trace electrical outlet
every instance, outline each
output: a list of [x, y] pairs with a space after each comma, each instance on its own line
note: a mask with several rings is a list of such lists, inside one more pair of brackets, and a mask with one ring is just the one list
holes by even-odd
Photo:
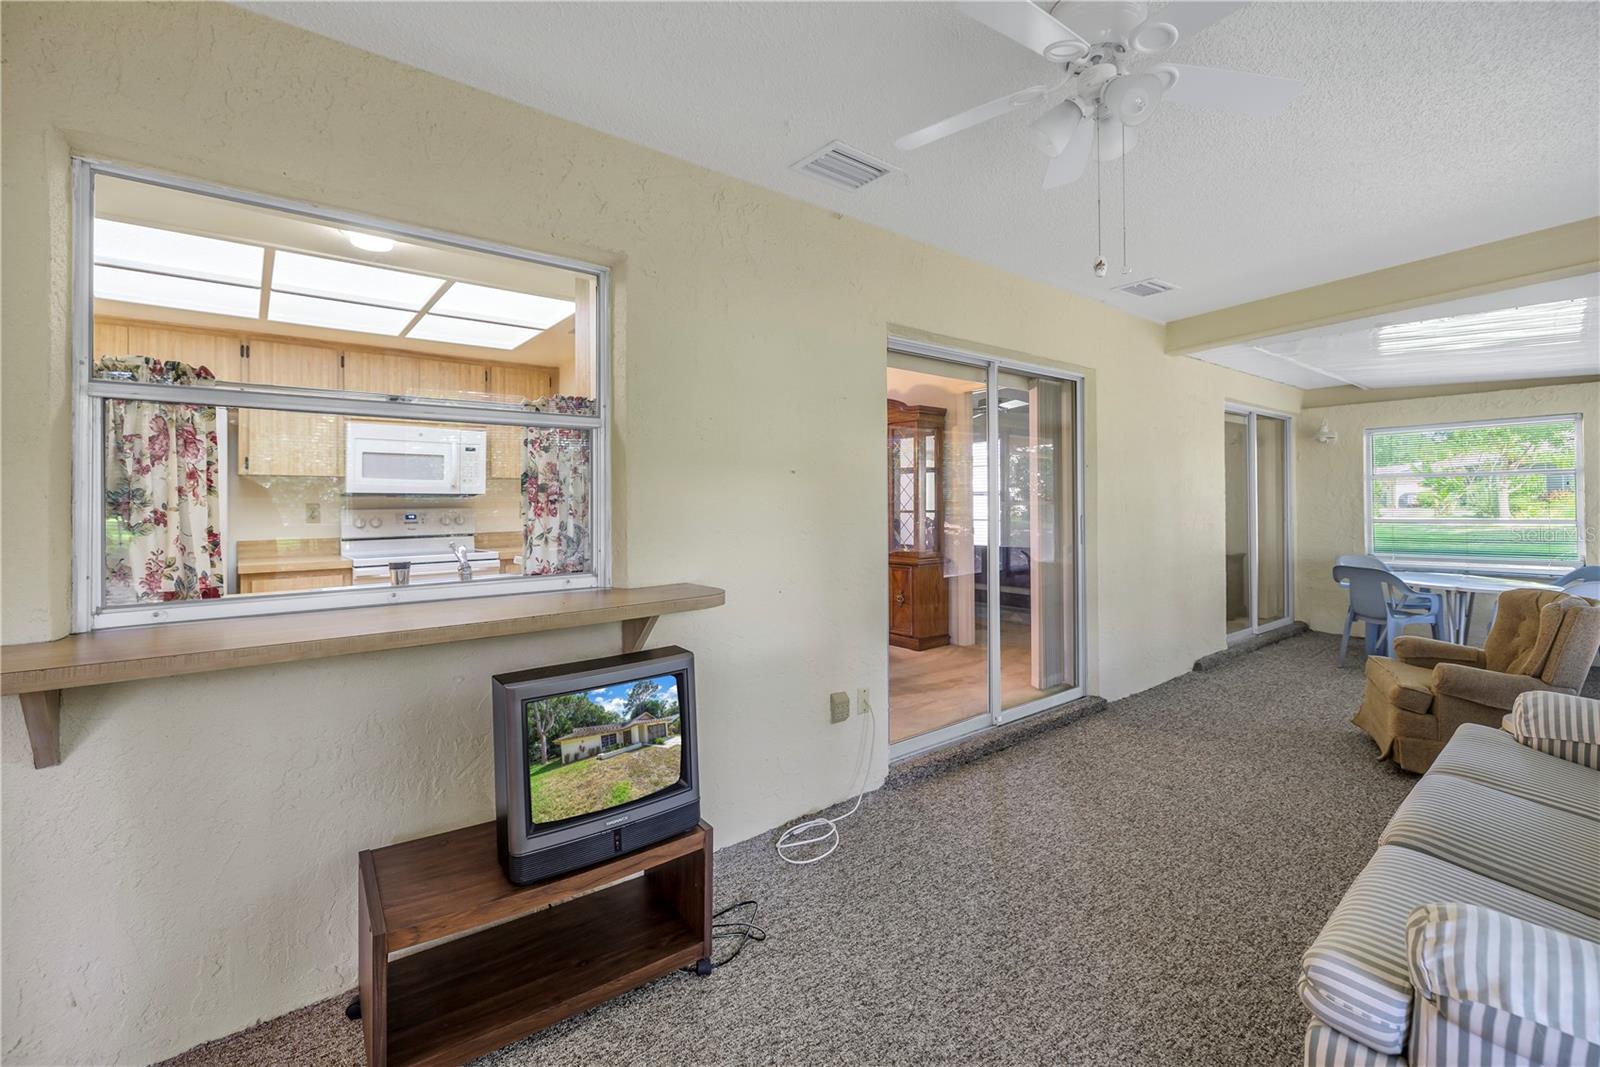
[[320, 523], [320, 502], [307, 502], [305, 506], [306, 522], [311, 523]]
[[850, 716], [850, 703], [848, 694], [842, 691], [830, 694], [830, 722], [835, 724], [847, 721]]
[[866, 688], [862, 688], [858, 690], [857, 708], [857, 714], [864, 715], [869, 713], [870, 709], [870, 691]]

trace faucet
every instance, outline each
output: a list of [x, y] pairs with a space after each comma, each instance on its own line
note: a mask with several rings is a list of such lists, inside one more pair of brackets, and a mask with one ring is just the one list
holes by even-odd
[[463, 545], [453, 540], [448, 543], [450, 549], [457, 559], [459, 580], [468, 582], [473, 576], [472, 568], [468, 558], [468, 549]]

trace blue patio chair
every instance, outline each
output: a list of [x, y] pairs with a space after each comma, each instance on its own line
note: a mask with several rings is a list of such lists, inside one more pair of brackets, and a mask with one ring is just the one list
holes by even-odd
[[1581, 583], [1600, 581], [1600, 565], [1589, 565], [1574, 569], [1565, 575], [1555, 580], [1553, 584], [1566, 588]]
[[[1418, 591], [1409, 595], [1402, 603], [1406, 608], [1421, 608], [1442, 613], [1444, 606], [1443, 594], [1432, 592]], [[1377, 569], [1393, 574], [1393, 569], [1376, 555], [1366, 554], [1364, 555], [1341, 555], [1336, 558], [1335, 566], [1350, 566]]]
[[[1560, 587], [1569, 594], [1594, 599], [1600, 599], [1600, 565], [1587, 565], [1575, 569], [1550, 583]], [[1490, 624], [1491, 629], [1497, 616], [1498, 599], [1491, 607]]]
[[1393, 639], [1408, 624], [1429, 624], [1435, 639], [1439, 638], [1443, 625], [1443, 612], [1437, 607], [1407, 606], [1407, 601], [1419, 594], [1387, 569], [1364, 566], [1334, 566], [1332, 575], [1336, 581], [1348, 584], [1349, 602], [1339, 657], [1339, 667], [1345, 664], [1352, 625], [1358, 619], [1364, 622], [1366, 653], [1392, 655]]

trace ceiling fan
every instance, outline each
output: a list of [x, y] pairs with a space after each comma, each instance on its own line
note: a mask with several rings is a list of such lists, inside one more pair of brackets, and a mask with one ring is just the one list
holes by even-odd
[[1028, 0], [983, 0], [958, 4], [963, 13], [1062, 67], [1062, 77], [1054, 83], [1030, 86], [909, 133], [894, 142], [900, 150], [913, 150], [1063, 93], [1063, 98], [1030, 123], [1036, 145], [1050, 158], [1043, 184], [1046, 190], [1072, 183], [1082, 175], [1091, 155], [1107, 162], [1133, 149], [1139, 128], [1166, 102], [1264, 117], [1280, 113], [1301, 90], [1300, 80], [1184, 64], [1160, 63], [1136, 70], [1139, 61], [1156, 56], [1245, 5], [1217, 0], [1173, 0], [1149, 16], [1149, 4], [1132, 0], [1061, 0], [1042, 7]]

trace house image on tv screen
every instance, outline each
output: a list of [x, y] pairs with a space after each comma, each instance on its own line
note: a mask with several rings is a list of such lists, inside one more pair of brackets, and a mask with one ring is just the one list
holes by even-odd
[[607, 724], [581, 727], [556, 739], [562, 763], [568, 764], [594, 756], [630, 751], [674, 735], [677, 729], [677, 719], [641, 717], [625, 723]]

